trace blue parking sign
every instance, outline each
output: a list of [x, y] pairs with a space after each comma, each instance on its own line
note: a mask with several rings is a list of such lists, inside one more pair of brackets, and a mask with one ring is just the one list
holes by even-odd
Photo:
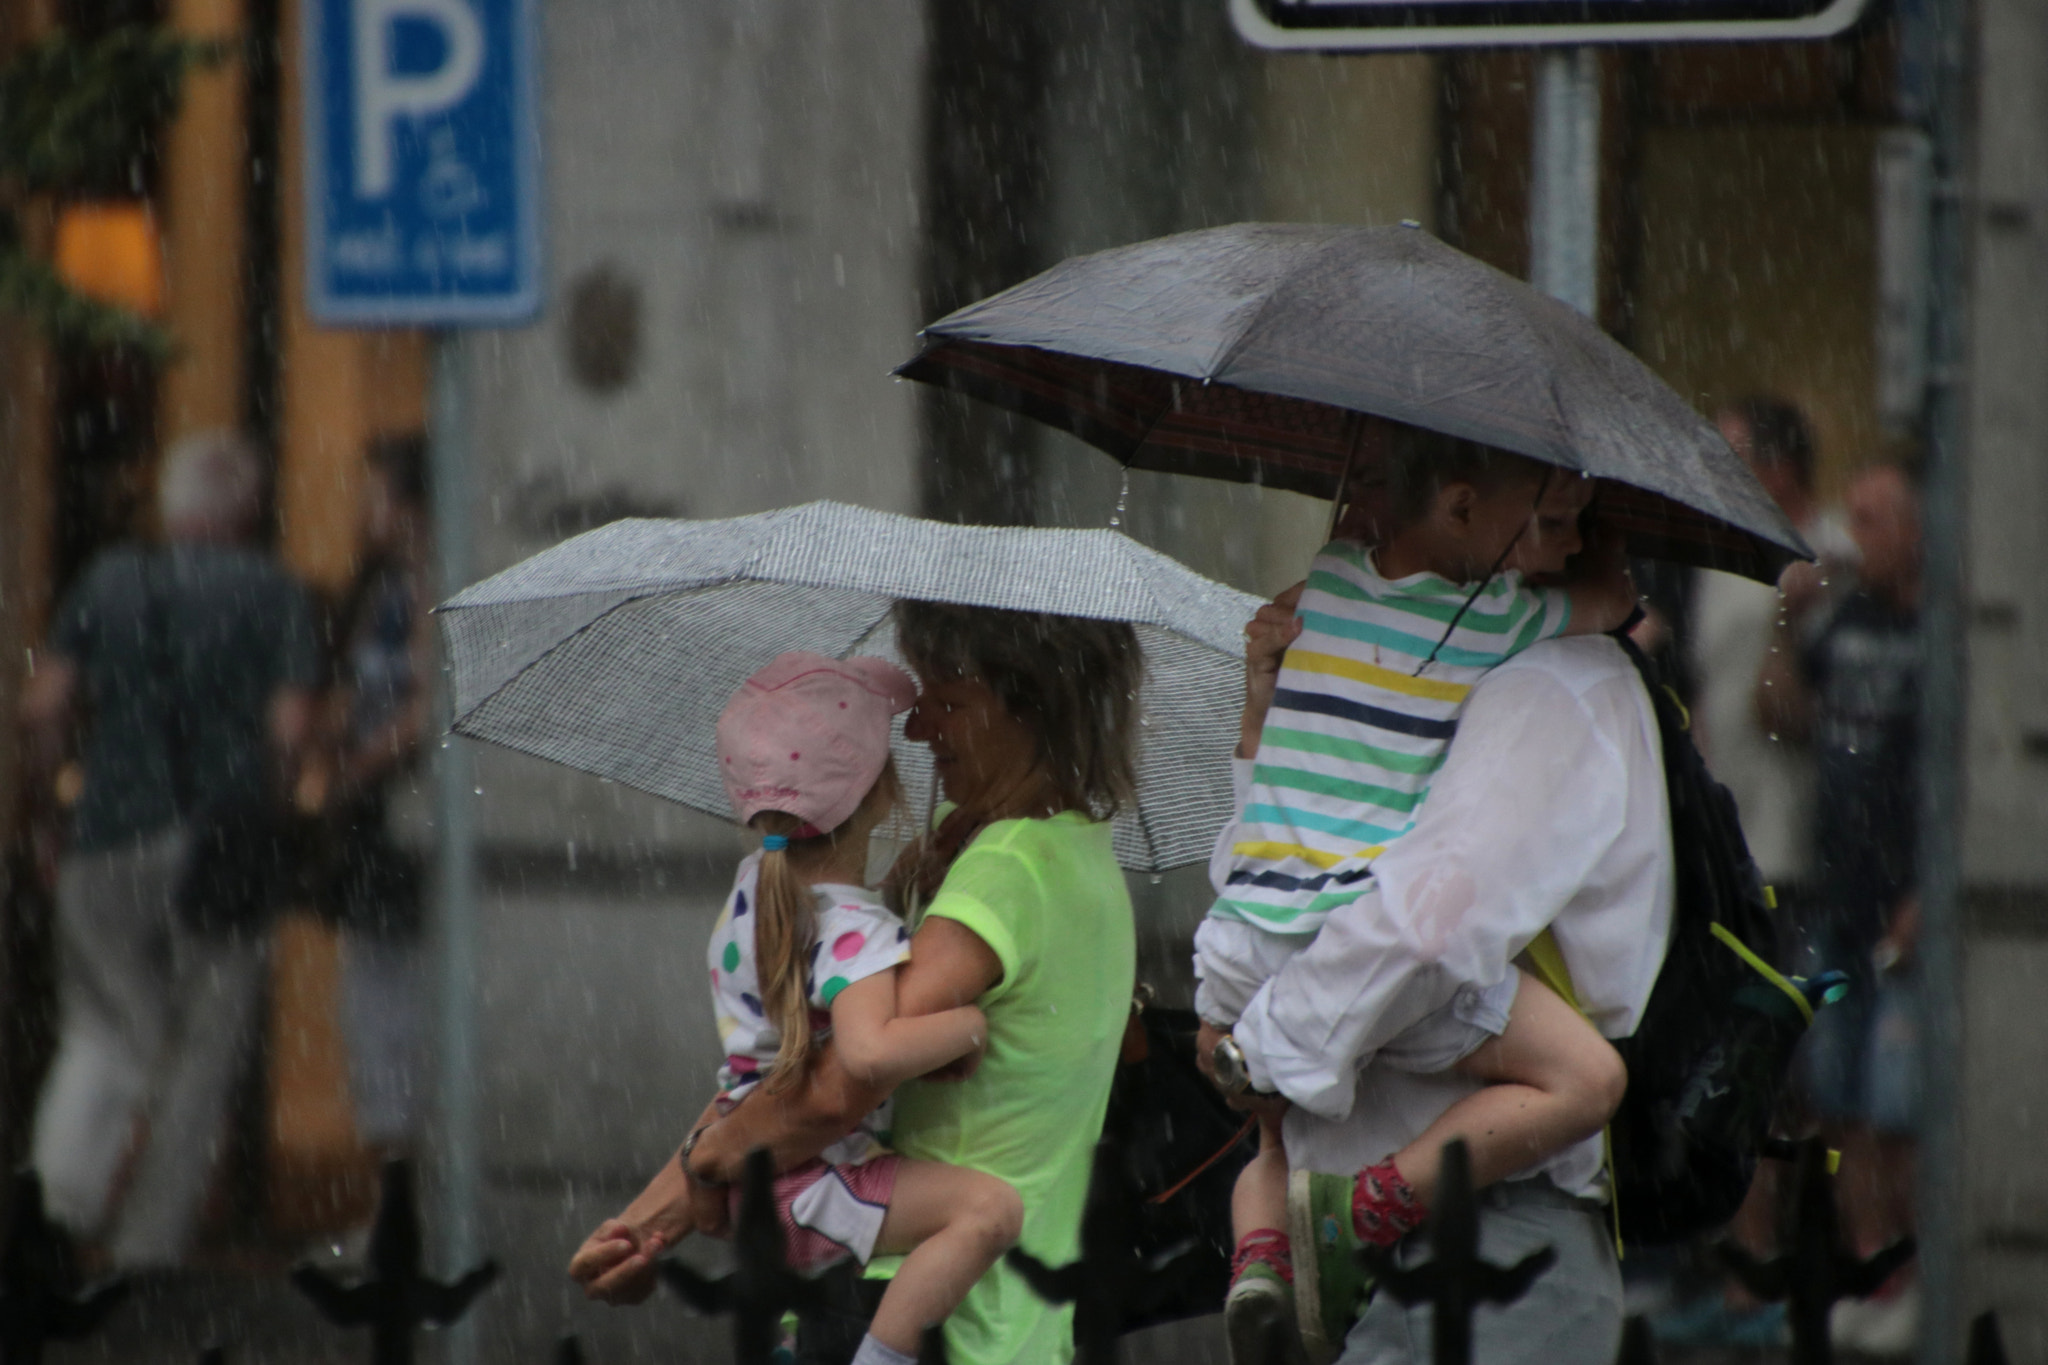
[[316, 320], [342, 324], [457, 325], [519, 322], [532, 318], [539, 305], [538, 134], [534, 103], [534, 0], [307, 0], [304, 68], [309, 302]]

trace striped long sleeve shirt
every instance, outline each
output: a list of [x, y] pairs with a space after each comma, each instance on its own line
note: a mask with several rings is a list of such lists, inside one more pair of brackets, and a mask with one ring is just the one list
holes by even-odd
[[1467, 694], [1483, 674], [1536, 642], [1562, 634], [1569, 623], [1569, 599], [1562, 591], [1526, 587], [1515, 572], [1497, 575], [1458, 613], [1473, 589], [1427, 572], [1391, 581], [1378, 576], [1365, 546], [1334, 541], [1315, 558], [1297, 610], [1304, 629], [1283, 660], [1232, 844], [1230, 872], [1211, 913], [1283, 934], [1311, 936], [1334, 909], [1370, 889], [1374, 859], [1411, 827], [1445, 754]]

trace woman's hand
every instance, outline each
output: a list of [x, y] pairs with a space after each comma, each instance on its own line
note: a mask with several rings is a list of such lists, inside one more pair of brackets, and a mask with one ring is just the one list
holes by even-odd
[[1270, 707], [1277, 684], [1277, 677], [1286, 648], [1302, 633], [1303, 625], [1295, 613], [1305, 582], [1296, 583], [1259, 608], [1246, 627], [1246, 691], [1237, 756], [1243, 759], [1255, 759], [1265, 716]]
[[587, 1298], [617, 1306], [635, 1305], [646, 1300], [656, 1284], [655, 1260], [667, 1244], [661, 1236], [643, 1232], [626, 1221], [614, 1218], [606, 1220], [589, 1236], [574, 1255], [569, 1266], [570, 1277], [582, 1286]]

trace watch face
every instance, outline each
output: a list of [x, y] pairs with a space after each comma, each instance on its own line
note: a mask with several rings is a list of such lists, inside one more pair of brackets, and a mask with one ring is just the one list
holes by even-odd
[[1212, 1058], [1215, 1077], [1218, 1087], [1227, 1095], [1236, 1095], [1247, 1088], [1249, 1079], [1242, 1052], [1234, 1040], [1226, 1037], [1215, 1046]]

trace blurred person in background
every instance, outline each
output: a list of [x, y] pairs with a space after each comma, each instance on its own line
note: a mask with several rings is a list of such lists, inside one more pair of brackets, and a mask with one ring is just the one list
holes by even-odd
[[[1811, 934], [1809, 889], [1814, 869], [1812, 814], [1815, 760], [1804, 740], [1769, 729], [1758, 706], [1758, 686], [1781, 629], [1794, 640], [1808, 635], [1852, 574], [1856, 551], [1840, 509], [1819, 502], [1814, 487], [1817, 447], [1810, 425], [1798, 407], [1776, 396], [1759, 395], [1723, 407], [1715, 416], [1717, 429], [1818, 555], [1818, 563], [1791, 565], [1775, 588], [1741, 576], [1704, 569], [1692, 571], [1690, 637], [1685, 641], [1695, 691], [1692, 699], [1693, 735], [1714, 773], [1735, 798], [1749, 847], [1778, 904], [1780, 933], [1788, 952], [1803, 947]], [[1655, 1319], [1659, 1339], [1678, 1345], [1758, 1346], [1775, 1342], [1784, 1332], [1784, 1308], [1760, 1304], [1731, 1279], [1724, 1279], [1700, 1297]], [[1733, 1238], [1759, 1257], [1772, 1253], [1779, 1193], [1775, 1163], [1763, 1164], [1749, 1200], [1728, 1231]]]
[[342, 1026], [348, 1044], [350, 1086], [358, 1136], [382, 1157], [410, 1155], [418, 1131], [423, 1024], [421, 1010], [423, 871], [418, 854], [394, 841], [389, 830], [388, 798], [416, 767], [426, 726], [432, 651], [427, 442], [420, 434], [378, 437], [369, 445], [361, 517], [359, 568], [342, 606], [335, 638], [337, 675], [329, 712], [333, 781], [329, 811], [333, 863], [328, 895], [344, 936]]
[[[1845, 1234], [1855, 1254], [1864, 1256], [1912, 1232], [1913, 1133], [1917, 1115], [1917, 987], [1914, 954], [1919, 921], [1916, 869], [1918, 805], [1918, 719], [1922, 654], [1919, 629], [1922, 560], [1920, 492], [1906, 468], [1886, 463], [1861, 472], [1847, 490], [1848, 531], [1861, 558], [1852, 584], [1803, 630], [1789, 612], [1759, 680], [1756, 705], [1767, 729], [1809, 742], [1815, 763], [1812, 966], [1842, 969], [1852, 976], [1849, 996], [1820, 1014], [1802, 1049], [1804, 1084], [1829, 1140], [1844, 1153], [1838, 1189]], [[1918, 1293], [1909, 1267], [1869, 1301], [1846, 1301], [1836, 1309], [1835, 1344], [1875, 1355], [1909, 1354], [1917, 1335]]]
[[[227, 1103], [253, 1028], [265, 957], [263, 925], [249, 913], [264, 892], [251, 884], [223, 892], [223, 871], [260, 861], [243, 835], [288, 805], [298, 762], [312, 731], [320, 654], [309, 595], [253, 542], [262, 523], [264, 471], [259, 454], [242, 438], [221, 430], [185, 438], [165, 455], [157, 487], [163, 545], [122, 545], [99, 554], [61, 603], [21, 701], [31, 768], [47, 779], [78, 745], [83, 773], [57, 887], [60, 1013], [58, 1050], [38, 1108], [32, 1149], [52, 1216], [129, 1268], [175, 1266], [187, 1258], [225, 1135]], [[118, 1209], [112, 1197], [141, 1114], [148, 1135]]]

